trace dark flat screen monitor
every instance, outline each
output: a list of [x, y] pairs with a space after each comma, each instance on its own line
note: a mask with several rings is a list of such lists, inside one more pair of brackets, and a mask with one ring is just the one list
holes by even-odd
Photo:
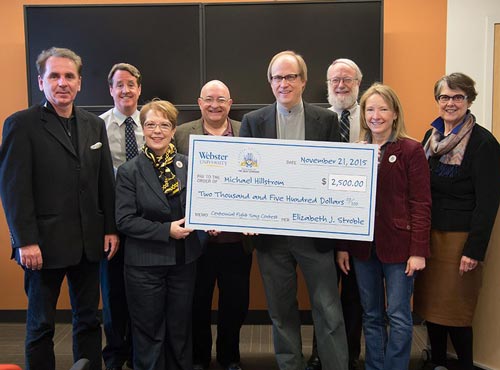
[[193, 93], [197, 94], [201, 79], [199, 5], [154, 5], [122, 6], [26, 6], [27, 59], [30, 104], [38, 102], [43, 96], [38, 88], [35, 61], [40, 52], [53, 46], [70, 48], [82, 57], [83, 62], [82, 81], [82, 88], [77, 97], [77, 104], [83, 106], [113, 105], [107, 82], [107, 76], [113, 64], [120, 62], [126, 62], [135, 65], [143, 74], [141, 103], [156, 97], [169, 100], [176, 104], [193, 104]]
[[35, 60], [40, 52], [52, 46], [67, 47], [78, 53], [83, 58], [82, 90], [78, 95], [76, 103], [98, 114], [113, 105], [106, 78], [112, 64], [126, 62], [136, 65], [143, 74], [141, 104], [155, 97], [169, 100], [185, 111], [192, 111], [189, 117], [198, 115], [196, 102], [203, 84], [210, 79], [220, 79], [229, 86], [234, 103], [232, 110], [247, 111], [273, 102], [274, 98], [266, 78], [267, 66], [273, 55], [284, 50], [294, 50], [303, 56], [308, 66], [308, 81], [304, 95], [305, 101], [326, 106], [326, 69], [335, 58], [344, 57], [352, 59], [362, 68], [364, 76], [361, 90], [382, 79], [382, 0], [358, 1], [180, 4], [25, 6], [25, 19], [29, 104], [38, 103], [43, 97], [38, 88]]
[[364, 75], [362, 90], [373, 82], [381, 80], [381, 2], [322, 2], [318, 3], [216, 4], [205, 5], [206, 67], [208, 80], [216, 78], [226, 81], [231, 90], [235, 102], [247, 102], [267, 104], [274, 100], [266, 76], [268, 65], [273, 55], [284, 50], [292, 50], [302, 55], [308, 67], [308, 81], [304, 94], [304, 99], [312, 103], [326, 103], [326, 70], [333, 60], [342, 57], [354, 60], [360, 67]]

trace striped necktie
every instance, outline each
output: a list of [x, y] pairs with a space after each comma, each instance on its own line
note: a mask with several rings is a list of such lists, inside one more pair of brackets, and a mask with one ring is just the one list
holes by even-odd
[[344, 110], [341, 115], [340, 122], [340, 130], [341, 142], [347, 142], [347, 144], [350, 140], [349, 139], [350, 124], [349, 119], [350, 112], [348, 110]]
[[137, 156], [138, 152], [138, 148], [134, 130], [134, 120], [129, 116], [125, 121], [125, 145], [126, 159], [127, 161]]

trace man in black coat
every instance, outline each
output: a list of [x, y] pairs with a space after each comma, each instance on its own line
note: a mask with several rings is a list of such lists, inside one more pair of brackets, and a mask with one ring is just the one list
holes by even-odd
[[[318, 342], [318, 350], [324, 369], [347, 370], [348, 359], [346, 337], [341, 305], [338, 292], [332, 240], [294, 236], [262, 235], [253, 236], [265, 290], [269, 313], [273, 324], [273, 338], [276, 357], [280, 370], [302, 370], [306, 366], [302, 352], [302, 343], [300, 331], [300, 318], [297, 297], [297, 265], [300, 267], [307, 285]], [[240, 133], [240, 137], [250, 137], [289, 140], [340, 141], [337, 115], [333, 112], [304, 102], [302, 96], [307, 80], [307, 67], [302, 57], [292, 51], [284, 51], [275, 55], [269, 64], [267, 77], [276, 100], [274, 104], [249, 113], [243, 117]]]
[[99, 298], [99, 262], [106, 252], [111, 259], [118, 245], [114, 216], [114, 176], [104, 122], [96, 116], [74, 106], [74, 100], [81, 87], [81, 58], [71, 50], [54, 47], [42, 52], [37, 59], [39, 89], [46, 95], [43, 102], [9, 116], [4, 123], [2, 145], [0, 149], [0, 192], [11, 236], [12, 255], [25, 271], [25, 290], [28, 297], [26, 347], [26, 369], [55, 370], [53, 341], [56, 306], [62, 281], [67, 276], [73, 314], [73, 359], [88, 358], [91, 362], [91, 369], [101, 369], [101, 328], [97, 317]]

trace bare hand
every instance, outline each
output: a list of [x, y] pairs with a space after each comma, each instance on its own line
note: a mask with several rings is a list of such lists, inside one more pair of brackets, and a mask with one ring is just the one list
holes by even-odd
[[190, 233], [194, 231], [193, 229], [188, 229], [182, 226], [185, 222], [185, 218], [175, 221], [171, 222], [170, 233], [170, 237], [174, 238], [175, 239], [183, 239], [187, 237]]
[[205, 231], [207, 232], [209, 236], [214, 237], [215, 237], [221, 234], [223, 232], [216, 230], [209, 230]]
[[245, 236], [256, 236], [260, 235], [258, 233], [248, 232], [243, 232], [242, 234]]
[[405, 273], [408, 276], [413, 276], [414, 272], [417, 271], [422, 270], [426, 267], [426, 262], [424, 257], [416, 256], [410, 256], [407, 262]]
[[349, 253], [345, 251], [341, 251], [337, 252], [337, 262], [341, 270], [342, 270], [347, 276], [350, 270]]
[[106, 234], [104, 238], [104, 251], [108, 254], [107, 259], [110, 260], [114, 257], [119, 248], [119, 238], [117, 234]]
[[459, 272], [460, 276], [462, 276], [464, 272], [472, 271], [472, 270], [476, 268], [478, 264], [478, 260], [476, 260], [466, 256], [462, 256], [460, 263]]
[[19, 248], [20, 260], [21, 265], [28, 269], [35, 270], [39, 270], [42, 268], [43, 264], [42, 254], [40, 248], [38, 244], [34, 244], [26, 246]]

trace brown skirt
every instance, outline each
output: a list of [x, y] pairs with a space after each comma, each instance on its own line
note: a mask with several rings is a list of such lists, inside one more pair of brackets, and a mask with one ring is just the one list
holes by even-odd
[[426, 268], [418, 274], [415, 281], [414, 298], [414, 311], [420, 316], [427, 321], [438, 324], [458, 327], [471, 326], [482, 281], [482, 262], [475, 269], [460, 276], [459, 271], [460, 262], [464, 246], [468, 236], [468, 232], [447, 232], [431, 230], [431, 256], [426, 262]]

